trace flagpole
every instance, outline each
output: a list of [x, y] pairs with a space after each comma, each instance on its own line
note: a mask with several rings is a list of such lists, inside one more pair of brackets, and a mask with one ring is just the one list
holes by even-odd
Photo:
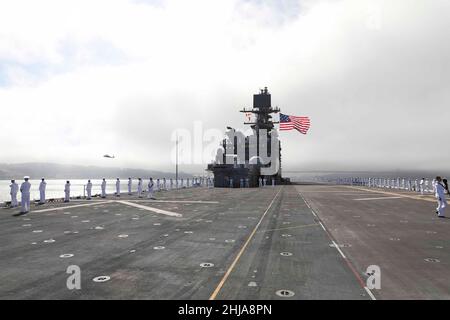
[[178, 190], [178, 132], [176, 132], [176, 174], [175, 172], [176, 176], [176, 187]]

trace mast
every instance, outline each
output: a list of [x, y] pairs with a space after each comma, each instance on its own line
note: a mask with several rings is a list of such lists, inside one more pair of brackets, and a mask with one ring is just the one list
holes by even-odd
[[[271, 95], [268, 91], [267, 87], [264, 87], [264, 89], [260, 89], [260, 93], [253, 95], [253, 108], [240, 110], [240, 112], [245, 113], [252, 113], [256, 115], [256, 122], [243, 122], [247, 125], [251, 125], [251, 128], [255, 131], [257, 138], [257, 156], [261, 155], [260, 154], [259, 141], [260, 129], [266, 129], [267, 131], [268, 138], [271, 139], [271, 132], [274, 128], [274, 124], [280, 123], [272, 121], [272, 115], [281, 111], [278, 107], [272, 108], [271, 103]], [[268, 139], [268, 150], [270, 150], [270, 143]]]

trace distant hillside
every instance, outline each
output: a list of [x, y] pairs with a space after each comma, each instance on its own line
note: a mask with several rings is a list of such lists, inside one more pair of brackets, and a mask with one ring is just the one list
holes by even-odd
[[[20, 164], [0, 164], [0, 180], [5, 180], [13, 178], [21, 178], [26, 175], [30, 176], [33, 179], [38, 179], [42, 177], [49, 179], [88, 179], [113, 178], [117, 177], [124, 178], [132, 177], [134, 178], [141, 177], [145, 178], [152, 177], [159, 177], [174, 178], [175, 174], [173, 173], [157, 171], [125, 168], [115, 168], [91, 166], [69, 165], [46, 163], [22, 163]], [[193, 177], [192, 175], [180, 172], [178, 177], [183, 178]]]

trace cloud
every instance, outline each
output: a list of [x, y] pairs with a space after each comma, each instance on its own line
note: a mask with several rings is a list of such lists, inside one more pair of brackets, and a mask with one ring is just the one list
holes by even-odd
[[[273, 94], [272, 101], [288, 114], [311, 116], [312, 122], [311, 134], [304, 136], [291, 132], [282, 133], [284, 169], [404, 169], [449, 168], [445, 160], [450, 154], [444, 146], [449, 116], [449, 53], [448, 35], [450, 6], [447, 1], [359, 1], [355, 0], [317, 1], [269, 1], [245, 0], [237, 1], [178, 0], [156, 1], [59, 1], [51, 0], [33, 1], [20, 0], [0, 3], [0, 118], [9, 120], [1, 124], [0, 145], [9, 152], [0, 154], [0, 162], [44, 161], [104, 165], [101, 155], [112, 152], [119, 157], [112, 164], [166, 170], [171, 167], [172, 132], [177, 128], [192, 129], [194, 121], [202, 120], [204, 128], [242, 127], [243, 117], [237, 110], [251, 105], [251, 95], [267, 85]], [[191, 170], [200, 170], [205, 166], [195, 166]]]

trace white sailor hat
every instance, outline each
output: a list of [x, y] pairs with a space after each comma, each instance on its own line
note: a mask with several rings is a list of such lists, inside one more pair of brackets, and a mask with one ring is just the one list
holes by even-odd
[[30, 179], [30, 177], [28, 176], [24, 176], [24, 179]]

